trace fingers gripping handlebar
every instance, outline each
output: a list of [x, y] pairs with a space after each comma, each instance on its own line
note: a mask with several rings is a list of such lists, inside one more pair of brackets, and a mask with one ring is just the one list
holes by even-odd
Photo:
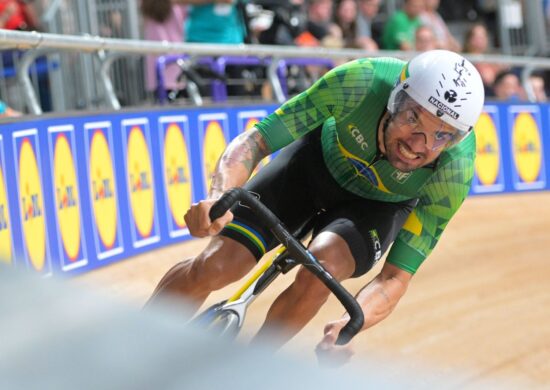
[[247, 191], [241, 188], [233, 188], [223, 194], [220, 198], [211, 208], [209, 214], [211, 221], [216, 220], [224, 214], [237, 202], [241, 202], [251, 209], [265, 226], [269, 228], [275, 236], [287, 249], [295, 261], [299, 262], [316, 275], [338, 299], [345, 308], [350, 316], [350, 320], [339, 333], [336, 344], [341, 345], [347, 344], [362, 328], [364, 321], [364, 317], [362, 309], [354, 297], [345, 289], [341, 285], [331, 274], [327, 272], [313, 255], [296, 239], [284, 228], [280, 220], [264, 205], [253, 195]]

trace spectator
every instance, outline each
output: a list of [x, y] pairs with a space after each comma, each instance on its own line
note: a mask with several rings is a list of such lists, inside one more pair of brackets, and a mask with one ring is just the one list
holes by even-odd
[[[144, 39], [149, 40], [175, 42], [182, 42], [184, 38], [183, 25], [186, 13], [186, 6], [174, 2], [170, 0], [142, 0], [141, 7], [141, 11], [143, 18]], [[174, 63], [167, 67], [165, 74], [165, 87], [168, 92], [168, 96], [172, 96], [184, 87], [177, 80], [180, 70]], [[153, 92], [157, 89], [156, 74], [156, 65], [158, 56], [149, 55], [146, 57], [145, 70], [145, 74], [146, 88], [148, 92]]]
[[545, 82], [543, 74], [536, 72], [530, 75], [528, 80], [528, 84], [527, 88], [530, 88], [529, 94], [532, 101], [537, 102], [546, 102], [548, 99], [547, 94], [545, 88]]
[[416, 29], [422, 24], [419, 17], [424, 8], [424, 0], [405, 0], [404, 2], [403, 9], [394, 13], [387, 22], [384, 28], [382, 39], [382, 45], [384, 49], [391, 50], [404, 50], [406, 51], [414, 49], [414, 38]]
[[7, 104], [0, 100], [0, 118], [11, 117], [17, 117], [21, 115], [21, 113], [9, 107]]
[[437, 48], [449, 50], [457, 52], [460, 50], [460, 45], [450, 32], [445, 22], [441, 16], [437, 11], [440, 4], [440, 0], [425, 0], [425, 9], [420, 15], [420, 19], [423, 25], [430, 27], [436, 38]]
[[187, 42], [208, 43], [241, 44], [245, 42], [246, 32], [246, 27], [238, 8], [233, 0], [182, 0], [179, 2], [191, 5], [185, 27], [185, 36]]
[[415, 33], [415, 50], [421, 52], [426, 51], [433, 50], [438, 48], [437, 40], [435, 35], [433, 31], [430, 27], [422, 25], [423, 26], [418, 27]]
[[357, 4], [355, 0], [340, 0], [337, 5], [335, 15], [335, 21], [342, 33], [343, 45], [347, 48], [356, 48], [356, 30], [357, 32], [356, 24], [357, 16], [358, 18]]
[[28, 26], [26, 18], [22, 4], [15, 0], [0, 0], [0, 28], [4, 29], [13, 30], [28, 30]]
[[[245, 23], [243, 2], [239, 0], [178, 0], [182, 3], [191, 5], [185, 25], [185, 34], [186, 42], [201, 43], [244, 44], [248, 35], [248, 28]], [[238, 65], [228, 65], [224, 75], [218, 75], [222, 77], [226, 76], [231, 80], [244, 81], [238, 85], [228, 85], [227, 91], [229, 95], [245, 95], [256, 94], [261, 89], [257, 83], [258, 79], [262, 77], [263, 67], [249, 67]]]
[[[465, 35], [463, 52], [470, 54], [477, 54], [481, 55], [485, 54], [489, 54], [489, 35], [487, 29], [484, 24], [477, 23], [468, 29]], [[486, 94], [490, 97], [496, 75], [500, 72], [505, 69], [503, 66], [497, 64], [493, 64], [485, 62], [478, 62], [473, 64], [476, 67], [480, 74], [485, 87]]]
[[333, 18], [333, 0], [308, 0], [307, 15], [308, 19], [305, 32], [298, 36], [296, 43], [300, 46], [318, 46], [343, 47], [342, 32], [338, 26], [332, 22]]
[[496, 75], [493, 86], [494, 97], [498, 100], [518, 100], [524, 98], [524, 92], [521, 86], [519, 78], [516, 74], [508, 70], [504, 70]]
[[259, 42], [263, 44], [294, 45], [296, 37], [305, 30], [307, 22], [307, 16], [305, 0], [263, 0], [258, 2], [263, 8], [274, 12], [273, 24], [266, 30], [261, 32], [259, 36]]
[[358, 9], [357, 24], [356, 22], [357, 29], [356, 33], [357, 37], [357, 45], [358, 47], [368, 51], [376, 51], [379, 47], [373, 36], [373, 29], [372, 27], [373, 21], [379, 11], [380, 4], [380, 0], [358, 0]]

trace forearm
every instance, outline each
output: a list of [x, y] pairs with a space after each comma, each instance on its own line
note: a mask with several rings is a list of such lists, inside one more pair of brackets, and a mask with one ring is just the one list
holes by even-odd
[[254, 169], [263, 158], [270, 154], [270, 152], [263, 138], [257, 129], [254, 128], [249, 131], [244, 132], [234, 139], [228, 146], [218, 161], [216, 168], [212, 176], [211, 186], [208, 198], [218, 198], [222, 193], [231, 188], [243, 186], [251, 175]]
[[367, 329], [378, 323], [387, 317], [394, 309], [401, 298], [405, 294], [409, 281], [396, 275], [381, 273], [360, 291], [356, 298], [363, 309], [365, 320], [362, 330]]

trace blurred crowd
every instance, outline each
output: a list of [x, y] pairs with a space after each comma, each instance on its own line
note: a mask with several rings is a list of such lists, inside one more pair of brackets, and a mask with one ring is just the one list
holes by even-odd
[[[142, 0], [138, 3], [140, 8], [142, 37], [148, 40], [201, 43], [292, 45], [299, 47], [353, 48], [365, 51], [365, 57], [380, 50], [423, 51], [440, 48], [470, 54], [499, 54], [495, 1], [481, 0], [468, 0], [468, 4], [483, 4], [475, 9], [476, 17], [465, 18], [462, 28], [453, 33], [442, 15], [448, 15], [458, 8], [453, 0], [404, 0], [397, 2], [401, 6], [394, 12], [389, 12], [385, 0]], [[526, 85], [521, 83], [521, 70], [491, 63], [476, 63], [485, 85], [487, 98], [503, 100], [523, 100], [534, 96], [537, 101], [547, 101], [547, 73], [532, 73]], [[0, 0], [0, 28], [19, 30], [41, 30], [40, 14], [52, 0]], [[185, 91], [185, 82], [181, 76], [181, 67], [167, 67], [164, 87], [174, 97]], [[104, 36], [118, 37], [117, 32], [124, 27], [123, 15], [114, 9], [108, 19], [109, 23], [100, 26], [99, 33]], [[150, 55], [145, 62], [145, 87], [152, 95], [157, 88], [156, 57]], [[238, 77], [244, 73], [263, 72], [252, 67], [227, 67], [227, 77]], [[13, 66], [13, 53], [3, 52], [2, 64], [4, 68]], [[41, 89], [49, 89], [45, 80]], [[236, 92], [248, 92], [242, 88]]]
[[[366, 56], [380, 50], [424, 51], [438, 48], [471, 54], [499, 54], [490, 30], [495, 20], [490, 12], [471, 23], [464, 36], [454, 36], [439, 12], [440, 0], [403, 0], [401, 8], [391, 14], [380, 14], [383, 0], [229, 0], [142, 0], [141, 10], [144, 20], [144, 38], [177, 41], [238, 44], [242, 43], [364, 49]], [[476, 63], [477, 67], [483, 79], [488, 97], [499, 100], [526, 99], [527, 95], [520, 81], [520, 70], [490, 63]], [[529, 79], [529, 87], [538, 101], [546, 101], [545, 74], [535, 72]], [[154, 66], [152, 57], [148, 69], [147, 86], [154, 88]], [[179, 87], [173, 74], [167, 83], [168, 90]]]

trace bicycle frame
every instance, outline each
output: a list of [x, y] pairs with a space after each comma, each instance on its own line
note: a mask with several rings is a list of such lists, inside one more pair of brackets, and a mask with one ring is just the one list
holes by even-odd
[[285, 273], [294, 267], [297, 263], [292, 260], [288, 257], [288, 253], [284, 247], [281, 247], [275, 254], [256, 270], [250, 278], [246, 280], [244, 284], [222, 305], [220, 309], [228, 310], [232, 310], [238, 314], [239, 318], [239, 328], [243, 324], [247, 308], [265, 288], [271, 284], [280, 273]]
[[210, 211], [210, 219], [214, 221], [220, 217], [238, 201], [244, 202], [270, 230], [278, 241], [282, 244], [282, 248], [273, 257], [260, 267], [243, 285], [237, 292], [226, 301], [221, 302], [211, 307], [197, 317], [198, 321], [203, 324], [220, 322], [223, 332], [230, 330], [234, 335], [243, 323], [247, 307], [280, 273], [286, 273], [297, 264], [301, 264], [323, 282], [342, 304], [350, 315], [350, 319], [338, 336], [336, 343], [341, 345], [348, 343], [362, 327], [364, 320], [363, 312], [360, 306], [353, 296], [329, 273], [325, 270], [321, 264], [304, 246], [300, 241], [290, 234], [274, 214], [270, 211], [257, 199], [245, 190], [241, 188], [233, 188], [225, 193], [212, 207]]

